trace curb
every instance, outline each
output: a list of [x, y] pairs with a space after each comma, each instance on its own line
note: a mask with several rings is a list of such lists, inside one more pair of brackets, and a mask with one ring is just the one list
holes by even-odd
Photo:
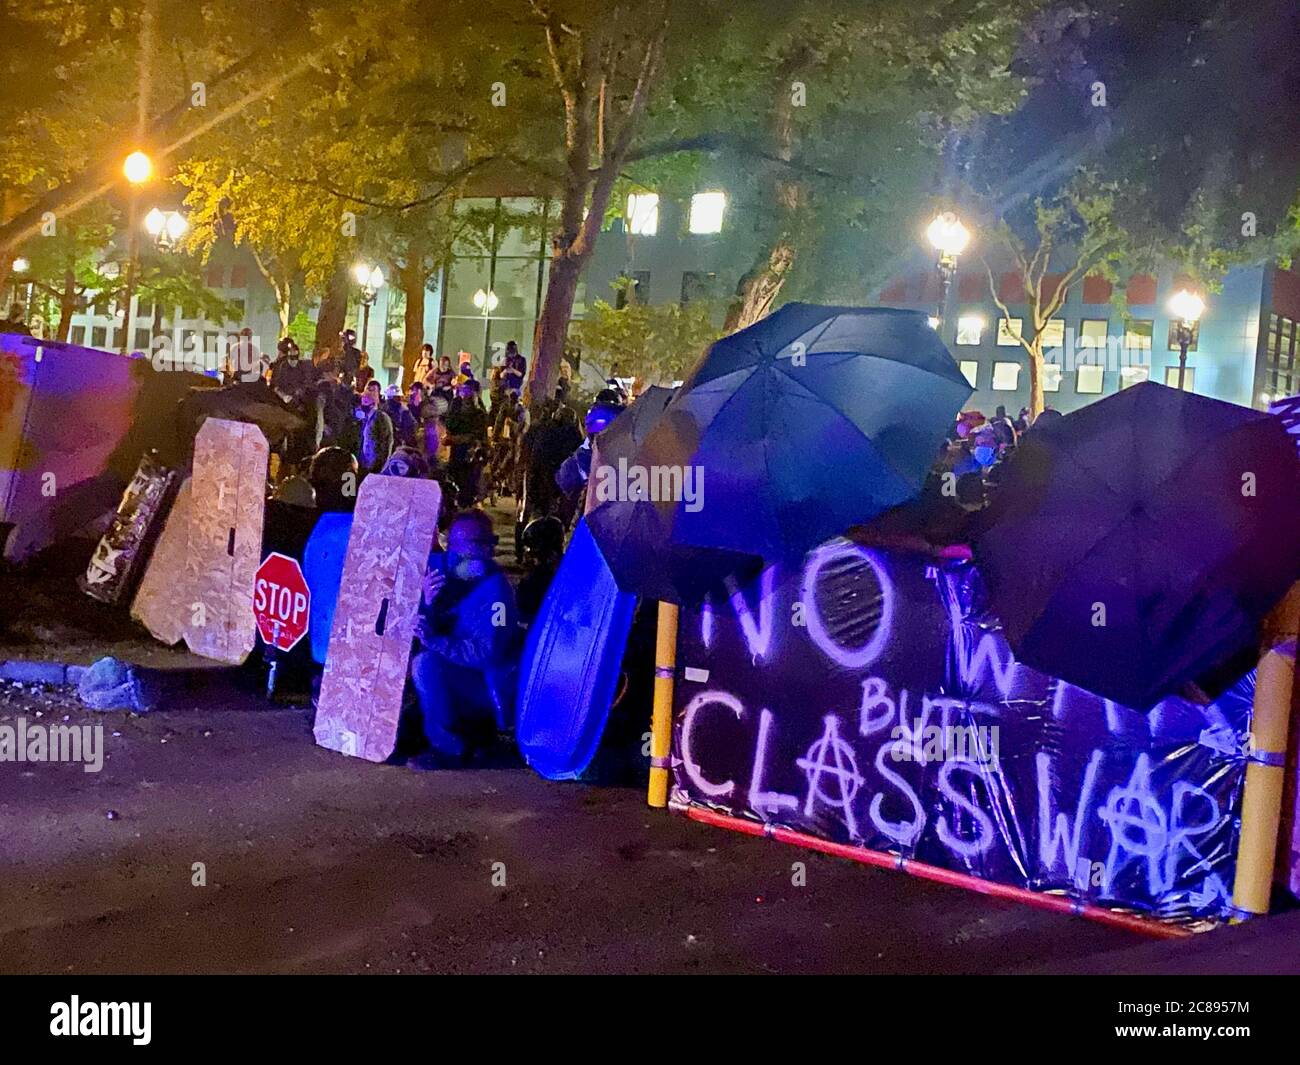
[[62, 663], [23, 660], [0, 661], [0, 679], [24, 683], [40, 683], [56, 685], [78, 684], [87, 667]]

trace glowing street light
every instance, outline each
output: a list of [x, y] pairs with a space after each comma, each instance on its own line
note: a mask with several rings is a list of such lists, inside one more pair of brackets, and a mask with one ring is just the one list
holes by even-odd
[[188, 229], [188, 222], [184, 215], [177, 211], [163, 211], [155, 207], [146, 216], [144, 223], [147, 232], [153, 237], [160, 247], [167, 248], [175, 246]]
[[1186, 364], [1188, 349], [1195, 337], [1196, 326], [1205, 309], [1204, 299], [1187, 289], [1180, 289], [1169, 299], [1167, 307], [1176, 320], [1176, 333], [1180, 351], [1177, 387], [1180, 391], [1184, 389]]
[[128, 182], [134, 185], [143, 184], [151, 179], [153, 172], [153, 162], [145, 152], [137, 150], [126, 157], [123, 166], [123, 172]]
[[968, 245], [972, 235], [954, 212], [948, 211], [936, 215], [927, 228], [927, 239], [939, 254], [937, 265], [941, 283], [941, 291], [938, 309], [936, 329], [941, 331], [946, 309], [947, 299], [951, 281], [956, 269], [958, 258]]
[[476, 308], [478, 308], [485, 317], [495, 310], [499, 302], [499, 300], [495, 293], [489, 290], [478, 289], [473, 295], [472, 301]]

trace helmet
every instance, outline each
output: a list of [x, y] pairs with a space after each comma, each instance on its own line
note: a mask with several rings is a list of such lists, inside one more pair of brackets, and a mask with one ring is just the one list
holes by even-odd
[[564, 529], [560, 519], [554, 516], [543, 516], [530, 521], [523, 531], [521, 539], [524, 550], [530, 554], [542, 557], [552, 554], [559, 554], [563, 552]]
[[618, 407], [598, 401], [589, 408], [585, 415], [584, 424], [587, 434], [594, 435], [600, 432], [608, 426], [621, 411]]
[[348, 328], [341, 331], [340, 336], [345, 342], [352, 342], [356, 340], [357, 334], [355, 330], [350, 328]]
[[282, 356], [287, 355], [291, 352], [299, 352], [298, 344], [291, 338], [286, 336], [277, 342], [277, 352]]
[[425, 457], [415, 448], [403, 445], [397, 448], [385, 464], [381, 471], [381, 475], [423, 479], [429, 476], [429, 466]]
[[296, 475], [283, 480], [277, 487], [272, 496], [273, 500], [304, 508], [314, 508], [316, 504], [316, 493], [311, 483], [304, 476]]
[[596, 396], [594, 402], [596, 403], [618, 408], [623, 407], [623, 398], [621, 394], [617, 389], [611, 388], [606, 388], [599, 391]]
[[[348, 495], [344, 488], [351, 488], [351, 494], [355, 495], [356, 477], [358, 469], [357, 462], [352, 453], [341, 447], [331, 446], [320, 449], [312, 458], [309, 471], [309, 479], [316, 492], [317, 501], [323, 509], [336, 509], [345, 508]], [[346, 481], [350, 474], [351, 482]]]

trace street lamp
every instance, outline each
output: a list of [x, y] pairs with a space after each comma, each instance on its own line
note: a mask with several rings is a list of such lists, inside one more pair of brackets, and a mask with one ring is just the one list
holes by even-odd
[[166, 249], [175, 247], [188, 228], [188, 222], [184, 215], [177, 211], [163, 211], [155, 207], [146, 216], [144, 223], [146, 231], [152, 236], [159, 247]]
[[479, 289], [475, 293], [472, 298], [473, 303], [481, 312], [485, 318], [497, 307], [499, 300], [495, 293], [490, 290]]
[[937, 265], [941, 286], [936, 329], [941, 331], [946, 310], [947, 299], [951, 281], [956, 269], [958, 258], [968, 245], [971, 234], [955, 213], [949, 211], [938, 214], [927, 227], [927, 236], [931, 244], [939, 254]]
[[1187, 353], [1194, 336], [1196, 325], [1204, 311], [1204, 301], [1200, 296], [1186, 289], [1180, 289], [1169, 299], [1168, 308], [1176, 320], [1176, 333], [1180, 351], [1177, 387], [1181, 392], [1184, 388]]
[[371, 266], [365, 263], [357, 263], [353, 269], [353, 275], [361, 288], [361, 299], [363, 310], [363, 324], [361, 334], [362, 349], [366, 351], [368, 344], [368, 326], [370, 309], [377, 297], [378, 292], [386, 281], [380, 266]]
[[139, 250], [136, 229], [139, 206], [139, 188], [153, 177], [153, 163], [149, 155], [137, 149], [127, 156], [123, 164], [123, 174], [131, 187], [128, 217], [128, 259], [127, 276], [124, 296], [123, 331], [119, 349], [121, 354], [127, 354], [132, 337], [134, 323], [132, 306], [137, 282]]

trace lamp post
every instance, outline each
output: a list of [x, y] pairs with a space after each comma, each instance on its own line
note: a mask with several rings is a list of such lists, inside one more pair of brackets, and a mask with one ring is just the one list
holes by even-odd
[[478, 308], [484, 319], [484, 357], [486, 366], [487, 354], [490, 341], [490, 334], [489, 317], [498, 305], [499, 300], [496, 294], [490, 289], [479, 289], [473, 294], [472, 303]]
[[949, 211], [938, 214], [927, 227], [927, 236], [931, 244], [938, 253], [937, 268], [940, 278], [941, 290], [938, 308], [936, 329], [942, 337], [948, 296], [952, 278], [955, 272], [958, 258], [968, 245], [971, 234], [955, 213]]
[[1189, 346], [1194, 338], [1196, 325], [1204, 311], [1204, 301], [1200, 296], [1186, 289], [1181, 289], [1169, 299], [1168, 308], [1176, 319], [1176, 333], [1180, 349], [1177, 385], [1178, 390], [1184, 390], [1186, 363]]
[[361, 288], [361, 299], [363, 310], [363, 321], [361, 333], [361, 346], [363, 351], [368, 351], [368, 327], [370, 310], [385, 282], [384, 274], [379, 266], [371, 266], [365, 263], [357, 263], [353, 270], [353, 275]]
[[177, 211], [163, 211], [155, 207], [146, 215], [144, 223], [146, 231], [151, 235], [159, 248], [165, 250], [173, 250], [188, 229], [188, 222], [184, 215]]
[[137, 222], [140, 187], [149, 181], [153, 174], [152, 160], [145, 152], [137, 150], [126, 157], [123, 164], [123, 173], [130, 187], [130, 194], [128, 214], [128, 256], [123, 315], [123, 332], [119, 348], [121, 354], [126, 355], [129, 349], [134, 327], [133, 305], [137, 280], [139, 251], [137, 231]]

